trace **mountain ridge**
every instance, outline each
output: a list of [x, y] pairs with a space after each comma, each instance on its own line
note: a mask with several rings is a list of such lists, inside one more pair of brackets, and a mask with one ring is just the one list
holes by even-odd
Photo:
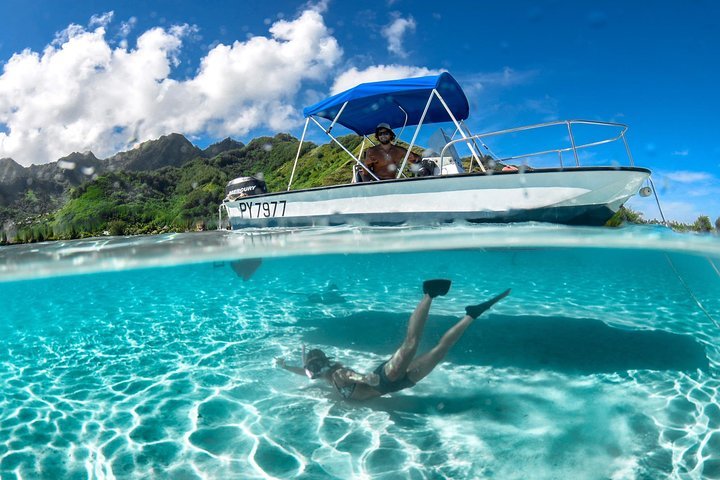
[[[268, 173], [268, 186], [284, 188], [289, 177], [289, 165], [297, 152], [299, 140], [284, 132], [273, 137], [258, 137], [247, 144], [228, 138], [200, 150], [181, 134], [171, 134], [143, 143], [132, 149], [101, 160], [91, 152], [75, 152], [48, 164], [23, 167], [10, 158], [0, 162], [0, 171], [4, 174], [0, 180], [0, 244], [74, 238], [109, 234], [128, 234], [155, 233], [193, 229], [197, 223], [204, 224], [216, 221], [218, 204], [222, 201], [227, 181], [238, 176]], [[303, 153], [315, 149], [315, 144], [307, 142], [303, 146]]]
[[91, 152], [73, 152], [53, 162], [23, 166], [11, 158], [0, 158], [0, 207], [7, 207], [19, 198], [28, 188], [42, 196], [48, 188], [52, 194], [70, 187], [75, 187], [100, 175], [115, 171], [143, 171], [154, 170], [169, 166], [179, 167], [197, 157], [207, 158], [211, 155], [217, 155], [232, 149], [242, 148], [244, 144], [228, 137], [220, 142], [215, 143], [202, 150], [193, 144], [182, 134], [173, 133], [142, 143], [130, 150], [122, 151], [104, 159], [99, 159]]

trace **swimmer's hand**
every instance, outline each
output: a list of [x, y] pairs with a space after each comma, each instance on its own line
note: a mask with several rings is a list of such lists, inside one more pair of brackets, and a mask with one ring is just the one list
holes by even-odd
[[285, 359], [281, 357], [277, 357], [275, 360], [275, 366], [297, 374], [302, 376], [306, 375], [304, 368], [296, 367], [291, 365], [287, 365]]

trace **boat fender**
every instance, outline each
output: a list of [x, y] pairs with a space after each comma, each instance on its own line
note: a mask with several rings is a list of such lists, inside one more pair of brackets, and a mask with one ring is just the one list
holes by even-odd
[[646, 186], [646, 187], [641, 188], [639, 191], [639, 195], [642, 197], [647, 197], [651, 195], [653, 193], [652, 192], [651, 188]]

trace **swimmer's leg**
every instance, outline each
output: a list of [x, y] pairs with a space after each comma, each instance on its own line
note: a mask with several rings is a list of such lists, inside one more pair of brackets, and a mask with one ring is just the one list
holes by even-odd
[[447, 280], [430, 280], [423, 283], [423, 290], [425, 294], [410, 317], [407, 332], [402, 344], [396, 351], [391, 358], [384, 366], [384, 372], [389, 381], [394, 381], [404, 376], [417, 351], [418, 346], [423, 332], [433, 298], [439, 295], [444, 295], [449, 289], [451, 281]]
[[408, 368], [408, 378], [415, 383], [419, 381], [430, 373], [443, 359], [452, 346], [456, 343], [471, 323], [481, 314], [510, 293], [509, 289], [488, 301], [477, 305], [466, 307], [466, 315], [460, 319], [457, 323], [446, 332], [435, 347], [412, 361]]

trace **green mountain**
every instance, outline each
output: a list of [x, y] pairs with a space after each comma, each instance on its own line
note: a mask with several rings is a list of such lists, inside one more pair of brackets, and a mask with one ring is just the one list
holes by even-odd
[[[0, 187], [15, 185], [12, 193], [0, 201], [0, 241], [7, 243], [76, 238], [108, 234], [119, 235], [191, 230], [202, 224], [206, 228], [216, 228], [218, 204], [223, 200], [226, 183], [234, 177], [262, 174], [271, 191], [284, 190], [287, 186], [299, 141], [286, 133], [254, 139], [246, 145], [228, 138], [201, 151], [180, 135], [174, 134], [143, 144], [131, 151], [120, 153], [106, 160], [99, 160], [91, 154], [74, 154], [49, 165], [35, 166], [25, 169], [8, 159], [0, 160]], [[326, 185], [350, 181], [352, 163], [337, 144], [316, 145], [306, 142], [303, 146], [293, 185], [298, 188]], [[359, 150], [360, 138], [350, 135], [338, 139], [349, 150]]]
[[173, 133], [156, 140], [144, 142], [129, 151], [119, 153], [108, 160], [108, 169], [112, 171], [142, 171], [153, 170], [167, 166], [181, 166], [186, 162], [194, 158], [202, 156], [202, 151], [194, 145], [181, 134]]

